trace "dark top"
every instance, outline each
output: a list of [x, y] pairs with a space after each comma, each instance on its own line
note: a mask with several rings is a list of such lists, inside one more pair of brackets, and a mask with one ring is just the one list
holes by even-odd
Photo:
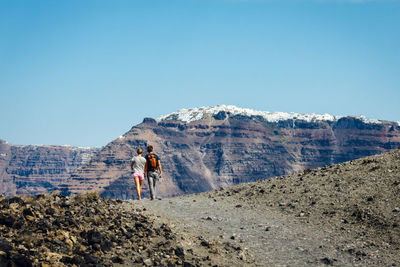
[[[147, 171], [156, 171], [158, 166], [158, 163], [160, 159], [161, 158], [157, 157], [159, 156], [153, 153], [149, 153], [151, 154], [147, 154], [145, 157], [147, 164], [148, 168], [147, 166]], [[150, 162], [151, 155], [154, 155], [156, 160], [156, 166], [155, 168], [151, 168], [152, 164]]]

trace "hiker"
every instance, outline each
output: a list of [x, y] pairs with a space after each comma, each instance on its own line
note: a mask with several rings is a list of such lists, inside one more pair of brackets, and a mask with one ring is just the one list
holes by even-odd
[[144, 180], [144, 165], [145, 167], [146, 160], [142, 155], [143, 151], [140, 147], [137, 151], [137, 156], [132, 158], [131, 165], [131, 169], [133, 172], [133, 177], [135, 181], [138, 196], [138, 200], [141, 200], [142, 185]]
[[145, 156], [146, 162], [144, 169], [145, 177], [147, 177], [150, 192], [151, 200], [155, 200], [156, 190], [156, 184], [158, 179], [161, 179], [162, 174], [162, 170], [160, 161], [159, 157], [155, 154], [153, 152], [153, 146], [149, 145], [148, 144], [147, 150], [148, 154]]

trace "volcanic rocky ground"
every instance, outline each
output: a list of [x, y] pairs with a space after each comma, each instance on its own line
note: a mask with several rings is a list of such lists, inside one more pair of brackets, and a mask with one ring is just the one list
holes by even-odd
[[93, 266], [98, 265], [113, 266], [171, 266], [175, 265], [198, 266], [325, 266], [400, 266], [400, 149], [391, 152], [314, 170], [307, 170], [297, 174], [233, 186], [225, 189], [161, 200], [122, 201], [99, 198], [95, 193], [72, 197], [61, 197], [56, 195], [4, 198], [0, 201], [0, 266], [60, 266], [64, 265]]

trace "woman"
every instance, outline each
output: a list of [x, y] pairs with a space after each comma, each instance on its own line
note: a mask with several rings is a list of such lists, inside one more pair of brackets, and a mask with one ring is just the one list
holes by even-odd
[[136, 187], [137, 188], [138, 200], [141, 200], [142, 185], [144, 180], [144, 168], [146, 161], [146, 160], [142, 155], [143, 151], [139, 148], [137, 151], [137, 156], [132, 158], [131, 167], [132, 172], [133, 170], [133, 177], [135, 181]]

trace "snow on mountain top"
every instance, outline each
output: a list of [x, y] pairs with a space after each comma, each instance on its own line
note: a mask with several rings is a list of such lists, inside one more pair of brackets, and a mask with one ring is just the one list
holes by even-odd
[[[293, 119], [297, 120], [301, 120], [309, 122], [322, 121], [337, 121], [344, 116], [336, 116], [328, 114], [306, 114], [278, 112], [258, 111], [246, 108], [239, 108], [235, 106], [231, 105], [217, 105], [219, 106], [201, 107], [197, 108], [183, 109], [161, 117], [157, 119], [158, 122], [163, 121], [174, 120], [178, 120], [187, 123], [203, 119], [206, 114], [215, 115], [222, 111], [228, 112], [232, 115], [257, 116], [263, 117], [266, 121], [273, 122], [283, 121]], [[379, 120], [366, 118], [363, 116], [354, 116], [366, 123], [381, 123]]]

